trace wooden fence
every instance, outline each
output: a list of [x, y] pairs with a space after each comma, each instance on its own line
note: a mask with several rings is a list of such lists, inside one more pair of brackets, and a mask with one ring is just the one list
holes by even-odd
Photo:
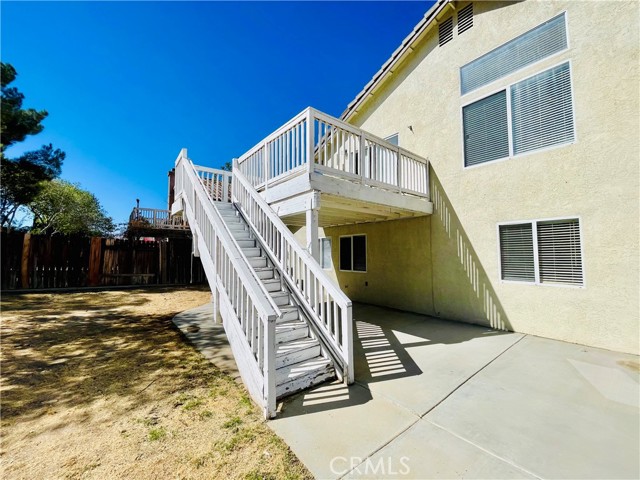
[[152, 241], [57, 235], [51, 236], [26, 234], [18, 232], [1, 232], [1, 290], [73, 288], [97, 286], [204, 283], [205, 278], [199, 258], [192, 257], [191, 238], [174, 238]]

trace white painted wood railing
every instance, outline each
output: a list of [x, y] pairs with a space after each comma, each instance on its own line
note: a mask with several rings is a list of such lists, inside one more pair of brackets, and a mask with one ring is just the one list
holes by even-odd
[[222, 201], [231, 202], [231, 179], [232, 173], [228, 171], [195, 165], [194, 166], [197, 174], [206, 190], [214, 201]]
[[364, 184], [429, 198], [429, 166], [427, 160], [356, 127], [309, 107], [266, 138], [238, 159], [238, 168], [255, 188], [262, 190], [289, 177], [305, 171], [327, 174]]
[[[219, 294], [220, 312], [235, 359], [243, 379], [252, 397], [263, 408], [266, 419], [275, 416], [276, 400], [275, 367], [275, 322], [282, 314], [256, 276], [234, 238], [228, 230], [213, 201], [216, 197], [204, 186], [211, 186], [201, 172], [219, 174], [200, 167], [195, 168], [183, 149], [176, 161], [176, 175], [175, 190], [176, 200], [183, 202], [183, 210], [188, 220], [196, 241], [203, 266], [214, 295]], [[227, 183], [223, 181], [223, 199], [225, 194], [224, 187]]]
[[131, 214], [130, 213], [129, 223], [138, 226], [142, 225], [156, 228], [182, 230], [190, 228], [181, 216], [172, 216], [169, 210], [134, 207]]
[[309, 253], [298, 242], [288, 228], [255, 189], [247, 177], [238, 168], [237, 160], [234, 160], [233, 190], [233, 201], [238, 204], [243, 214], [283, 276], [297, 300], [301, 303], [319, 335], [337, 363], [336, 369], [339, 375], [351, 384], [354, 380], [352, 317], [352, 304], [348, 297], [338, 288]]

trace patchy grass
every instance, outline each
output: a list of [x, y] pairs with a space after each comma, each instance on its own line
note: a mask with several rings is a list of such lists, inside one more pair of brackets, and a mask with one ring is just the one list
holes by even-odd
[[193, 289], [168, 289], [64, 294], [2, 295], [2, 341], [0, 349], [3, 370], [0, 384], [3, 476], [7, 478], [134, 478], [138, 479], [177, 478], [310, 478], [310, 474], [280, 439], [269, 429], [243, 387], [214, 367], [186, 342], [170, 321], [180, 311], [208, 302], [209, 291]]
[[148, 437], [150, 441], [157, 441], [163, 439], [166, 435], [166, 430], [162, 427], [158, 427], [160, 428], [152, 428], [149, 432]]

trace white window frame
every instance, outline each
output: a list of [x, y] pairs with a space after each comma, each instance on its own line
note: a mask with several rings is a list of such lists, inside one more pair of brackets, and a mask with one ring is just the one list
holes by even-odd
[[394, 133], [385, 137], [384, 140], [390, 143], [389, 140], [390, 139], [393, 137], [397, 137], [397, 145], [394, 145], [399, 147], [400, 145], [399, 141], [400, 139], [399, 132], [395, 132], [397, 133]]
[[[462, 168], [465, 170], [476, 168], [512, 159], [516, 159], [564, 147], [578, 143], [576, 120], [574, 91], [573, 78], [573, 67], [571, 58], [552, 65], [546, 66], [524, 77], [510, 82], [462, 104], [460, 108], [461, 141], [462, 161]], [[573, 126], [573, 140], [568, 142], [561, 143], [517, 154], [514, 154], [512, 126], [512, 122], [511, 99], [510, 90], [513, 85], [564, 64], [569, 63]], [[467, 166], [465, 163], [464, 112], [465, 107], [497, 93], [505, 91], [506, 97], [509, 156], [489, 161]]]
[[[571, 49], [571, 39], [569, 29], [568, 11], [564, 10], [550, 18], [550, 20], [560, 15], [564, 14], [567, 45], [565, 49], [558, 51], [547, 57], [538, 60], [532, 63], [519, 68], [502, 77], [496, 79], [484, 85], [466, 93], [462, 94], [462, 85], [460, 79], [460, 93], [462, 97], [468, 96], [478, 92], [480, 90], [498, 82], [499, 82], [505, 78], [522, 72], [528, 69], [539, 65], [567, 52]], [[489, 53], [501, 47], [509, 42], [510, 40], [501, 44], [490, 50], [486, 53]], [[530, 29], [514, 37], [514, 39], [522, 36], [534, 29], [532, 29]], [[476, 58], [464, 65], [466, 65], [478, 59]], [[484, 54], [477, 58], [480, 58], [487, 54]], [[536, 28], [542, 24], [533, 27]], [[564, 63], [563, 61], [558, 64]]]
[[[320, 256], [319, 261], [321, 267], [325, 270], [333, 270], [333, 252], [332, 237], [323, 237], [318, 239]], [[324, 264], [323, 244], [327, 240], [329, 244], [330, 256], [331, 259], [328, 266]]]
[[[530, 285], [537, 286], [582, 289], [586, 288], [587, 283], [586, 280], [584, 250], [583, 233], [583, 224], [581, 216], [572, 215], [559, 217], [530, 219], [517, 221], [499, 222], [496, 227], [497, 239], [497, 254], [498, 272], [499, 282], [506, 284]], [[582, 274], [582, 285], [575, 285], [544, 282], [540, 282], [540, 270], [538, 253], [537, 230], [537, 223], [550, 222], [570, 221], [571, 220], [578, 220], [579, 228], [579, 236], [581, 256]], [[500, 240], [500, 227], [508, 225], [521, 225], [524, 224], [532, 224], [532, 234], [535, 278], [533, 282], [510, 280], [504, 280], [502, 277], [501, 247]]]
[[[338, 267], [339, 271], [343, 272], [358, 273], [367, 273], [368, 269], [369, 262], [368, 257], [368, 247], [369, 243], [366, 234], [362, 233], [363, 234], [359, 234], [341, 235], [339, 238]], [[358, 236], [365, 236], [365, 252], [366, 270], [353, 270], [353, 237]], [[345, 270], [341, 268], [341, 238], [351, 238], [351, 270]]]

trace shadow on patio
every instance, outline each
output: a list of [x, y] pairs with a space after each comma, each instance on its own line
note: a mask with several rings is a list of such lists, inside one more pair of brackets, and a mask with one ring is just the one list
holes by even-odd
[[[418, 390], [432, 383], [441, 383], [441, 375], [448, 374], [453, 378], [459, 377], [454, 368], [446, 370], [446, 365], [453, 365], [456, 358], [460, 358], [461, 348], [444, 348], [451, 345], [465, 344], [473, 340], [504, 336], [512, 333], [475, 325], [440, 320], [432, 317], [363, 304], [354, 304], [354, 334], [355, 384], [350, 386], [337, 382], [326, 384], [283, 400], [282, 416], [292, 416], [359, 405], [371, 401], [376, 390], [382, 392], [408, 388], [415, 391], [406, 391], [408, 395], [421, 394]], [[438, 394], [425, 388], [424, 396], [427, 400]], [[461, 350], [469, 350], [468, 345]]]

